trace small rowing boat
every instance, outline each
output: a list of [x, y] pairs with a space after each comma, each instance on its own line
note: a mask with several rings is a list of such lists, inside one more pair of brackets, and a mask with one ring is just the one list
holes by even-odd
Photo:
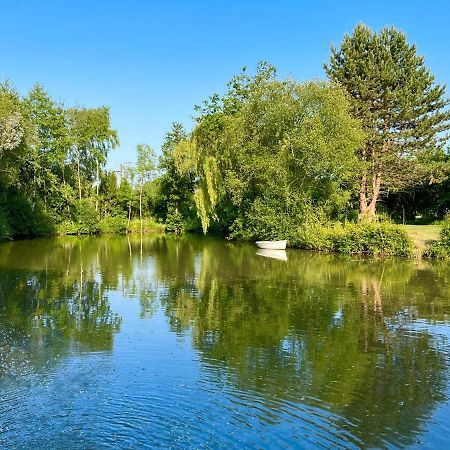
[[255, 242], [258, 247], [262, 249], [278, 250], [282, 250], [286, 249], [287, 240], [278, 240], [276, 241], [257, 241]]

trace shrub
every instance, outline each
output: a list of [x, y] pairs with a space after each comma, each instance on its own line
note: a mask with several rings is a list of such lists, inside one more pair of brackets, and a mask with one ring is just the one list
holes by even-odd
[[4, 212], [0, 209], [0, 241], [9, 239], [10, 237], [10, 232], [9, 225], [6, 219]]
[[298, 223], [304, 223], [309, 211], [307, 205], [297, 211], [285, 211], [281, 202], [277, 202], [276, 199], [256, 199], [252, 204], [244, 217], [239, 216], [230, 227], [230, 239], [255, 240], [272, 240], [287, 239], [291, 242], [297, 240]]
[[308, 220], [298, 227], [294, 236], [289, 241], [289, 245], [309, 250], [330, 251], [335, 251], [335, 240], [336, 236], [339, 231], [338, 227], [332, 224], [323, 224], [319, 222], [314, 223], [314, 222]]
[[167, 214], [165, 224], [165, 228], [166, 232], [178, 234], [182, 233], [184, 228], [183, 217], [181, 213], [176, 209], [170, 209]]
[[78, 234], [97, 234], [100, 230], [100, 221], [99, 214], [92, 203], [89, 199], [83, 199], [76, 202], [74, 206], [74, 216]]
[[58, 224], [56, 229], [57, 233], [57, 234], [64, 235], [74, 235], [79, 234], [78, 228], [78, 224], [74, 223], [70, 221], [65, 221]]
[[443, 227], [440, 233], [440, 239], [432, 244], [429, 249], [426, 250], [423, 256], [427, 258], [444, 259], [450, 259], [450, 216], [448, 213], [442, 222]]
[[[151, 218], [143, 219], [143, 233], [164, 233], [165, 225], [156, 221], [155, 219]], [[132, 233], [140, 233], [141, 227], [140, 219], [132, 219], [129, 224], [128, 231]]]
[[[230, 238], [246, 239], [247, 240], [264, 239], [268, 240], [287, 239], [289, 246], [310, 250], [329, 251], [334, 251], [346, 254], [364, 254], [406, 256], [412, 255], [412, 243], [406, 232], [399, 227], [386, 221], [380, 222], [349, 222], [345, 224], [328, 222], [326, 210], [312, 206], [307, 202], [297, 201], [294, 209], [287, 212], [279, 208], [276, 203], [257, 199], [251, 206], [245, 219], [240, 218], [235, 221], [231, 229]], [[450, 227], [449, 229], [449, 243], [450, 241]]]
[[127, 218], [124, 216], [118, 215], [116, 216], [109, 216], [105, 218], [100, 221], [100, 232], [105, 234], [108, 233], [125, 233], [127, 229]]
[[29, 199], [22, 195], [13, 193], [8, 198], [1, 209], [2, 211], [3, 232], [0, 231], [0, 234], [7, 232], [8, 236], [13, 237], [41, 236], [53, 233], [55, 229], [53, 222], [49, 216], [43, 209], [40, 204], [31, 203]]
[[353, 254], [358, 253], [363, 254], [384, 255], [408, 257], [412, 255], [412, 242], [406, 232], [396, 225], [385, 222], [379, 223], [346, 223], [341, 229], [337, 229], [333, 237], [335, 250], [341, 253], [348, 254]]

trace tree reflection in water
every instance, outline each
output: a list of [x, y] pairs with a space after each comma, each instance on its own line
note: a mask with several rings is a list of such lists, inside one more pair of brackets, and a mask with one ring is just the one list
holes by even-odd
[[[108, 299], [109, 292], [120, 292], [124, 300], [137, 297], [141, 303], [141, 318], [147, 318], [162, 309], [173, 332], [183, 336], [190, 335], [207, 376], [229, 387], [237, 398], [245, 399], [249, 392], [258, 398], [266, 411], [279, 412], [293, 405], [319, 407], [334, 414], [342, 429], [346, 429], [367, 446], [383, 446], [385, 440], [396, 445], [411, 445], [439, 403], [445, 401], [445, 390], [448, 383], [448, 342], [433, 332], [434, 323], [448, 324], [450, 275], [444, 266], [397, 260], [372, 260], [289, 251], [287, 262], [260, 257], [252, 246], [194, 237], [112, 237], [99, 238], [64, 238], [4, 244], [0, 253], [0, 321], [3, 330], [10, 330], [9, 342], [16, 342], [16, 351], [8, 351], [5, 337], [2, 348], [3, 356], [0, 377], [12, 367], [11, 358], [32, 358], [32, 364], [41, 365], [39, 347], [51, 348], [56, 360], [72, 351], [89, 352], [112, 351], [115, 332], [119, 332], [121, 320], [111, 309]], [[271, 422], [282, 416], [266, 414], [260, 419]], [[428, 325], [419, 329], [414, 325], [421, 321]]]

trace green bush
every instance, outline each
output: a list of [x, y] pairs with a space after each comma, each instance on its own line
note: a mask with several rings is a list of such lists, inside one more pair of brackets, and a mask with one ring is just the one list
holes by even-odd
[[12, 193], [1, 207], [3, 217], [0, 221], [0, 225], [4, 231], [0, 231], [0, 235], [7, 233], [9, 237], [17, 237], [40, 236], [46, 235], [54, 233], [55, 228], [52, 220], [39, 203], [33, 203], [27, 198], [20, 194]]
[[78, 228], [78, 224], [75, 223], [70, 221], [65, 221], [58, 224], [56, 230], [57, 234], [62, 235], [74, 235], [79, 234]]
[[432, 244], [429, 249], [426, 250], [423, 256], [427, 258], [442, 259], [450, 259], [450, 216], [448, 213], [442, 222], [442, 228], [440, 234], [440, 239]]
[[127, 217], [119, 215], [117, 216], [109, 216], [105, 218], [100, 221], [100, 232], [105, 234], [110, 233], [125, 233], [127, 229]]
[[299, 223], [304, 223], [307, 213], [302, 210], [288, 212], [282, 209], [281, 203], [271, 199], [256, 199], [252, 204], [244, 217], [239, 216], [233, 223], [230, 228], [230, 239], [253, 240], [272, 240], [287, 239], [291, 242], [297, 240], [297, 231]]
[[166, 218], [165, 224], [165, 228], [166, 232], [170, 233], [181, 234], [184, 229], [183, 216], [178, 210], [174, 209], [169, 209]]
[[[251, 205], [245, 219], [239, 218], [235, 221], [231, 229], [230, 238], [250, 240], [270, 240], [287, 239], [289, 246], [303, 249], [343, 253], [348, 254], [361, 254], [407, 256], [412, 256], [412, 243], [406, 232], [399, 227], [387, 221], [379, 222], [349, 222], [345, 224], [328, 222], [327, 218], [328, 214], [323, 209], [315, 207], [307, 202], [299, 201], [287, 212], [279, 208], [276, 202], [258, 199]], [[450, 227], [449, 229], [449, 243], [450, 241]]]
[[77, 227], [77, 234], [97, 234], [100, 230], [100, 219], [99, 214], [92, 202], [88, 199], [83, 199], [76, 202], [74, 206], [74, 221]]
[[406, 232], [396, 225], [385, 222], [381, 223], [363, 223], [347, 223], [340, 229], [336, 229], [334, 236], [334, 247], [335, 251], [346, 254], [353, 254], [357, 253], [361, 254], [386, 255], [408, 257], [412, 255], [412, 242]]
[[10, 237], [10, 232], [9, 225], [6, 219], [4, 212], [0, 209], [0, 241], [9, 239]]
[[[143, 233], [164, 233], [165, 225], [156, 221], [155, 219], [151, 218], [143, 219]], [[141, 227], [140, 219], [132, 219], [129, 224], [128, 231], [132, 233], [140, 233]]]
[[342, 253], [347, 255], [356, 254], [386, 255], [408, 257], [412, 255], [412, 243], [406, 232], [397, 226], [389, 223], [354, 223], [352, 222], [344, 224], [336, 223], [325, 223], [309, 221], [299, 226], [295, 237], [288, 243], [292, 246], [310, 250], [331, 251]]
[[324, 224], [317, 221], [316, 223], [308, 220], [298, 227], [293, 237], [289, 241], [289, 245], [291, 246], [309, 250], [330, 251], [335, 251], [335, 240], [339, 230], [339, 228], [333, 224]]

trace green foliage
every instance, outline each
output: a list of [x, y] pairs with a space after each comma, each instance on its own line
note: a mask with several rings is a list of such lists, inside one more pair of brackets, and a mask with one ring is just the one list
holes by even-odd
[[[156, 221], [155, 219], [151, 218], [146, 218], [142, 220], [142, 233], [164, 233], [165, 225]], [[128, 231], [132, 233], [141, 233], [141, 221], [138, 219], [132, 219], [129, 224]]]
[[[190, 175], [196, 180], [194, 197], [196, 208], [205, 233], [214, 221], [226, 229], [232, 226], [235, 233], [246, 233], [245, 229], [237, 230], [238, 224], [246, 224], [245, 217], [258, 215], [251, 210], [277, 204], [274, 216], [283, 211], [280, 217], [292, 215], [291, 211], [300, 200], [328, 210], [331, 214], [339, 203], [349, 197], [343, 194], [344, 186], [351, 183], [356, 161], [356, 151], [363, 138], [358, 121], [351, 117], [349, 100], [343, 90], [331, 83], [315, 82], [300, 84], [291, 80], [275, 81], [273, 72], [264, 66], [265, 73], [258, 72], [253, 78], [244, 77], [235, 81], [227, 94], [220, 100], [213, 97], [198, 119], [198, 123], [189, 139], [180, 142], [173, 151], [178, 172], [183, 175]], [[264, 235], [271, 232], [273, 219], [267, 210], [263, 216], [270, 222], [257, 225]], [[241, 86], [237, 84], [239, 80], [245, 84]], [[282, 225], [278, 232], [284, 231]]]
[[367, 138], [359, 153], [360, 163], [360, 212], [371, 216], [375, 215], [375, 207], [382, 189], [396, 190], [420, 183], [425, 179], [433, 180], [440, 169], [437, 160], [446, 145], [450, 123], [449, 101], [445, 96], [445, 86], [436, 84], [434, 77], [426, 66], [424, 58], [416, 54], [416, 46], [408, 44], [406, 35], [392, 27], [386, 27], [379, 33], [374, 32], [364, 24], [359, 24], [350, 35], [344, 35], [340, 49], [333, 48], [329, 65], [325, 65], [326, 73], [331, 80], [343, 86], [352, 98], [354, 115], [361, 120]]
[[445, 260], [450, 259], [450, 214], [447, 214], [444, 219], [442, 223], [442, 229], [440, 233], [440, 240], [433, 242], [431, 246], [425, 252], [423, 256], [427, 258], [441, 259]]
[[183, 232], [184, 227], [182, 214], [176, 209], [170, 209], [167, 213], [166, 217], [165, 226], [165, 230], [170, 233], [179, 234]]
[[230, 238], [234, 239], [253, 240], [268, 240], [289, 239], [291, 242], [295, 237], [297, 228], [299, 223], [304, 221], [305, 211], [304, 207], [300, 210], [285, 211], [282, 204], [265, 199], [257, 198], [250, 207], [245, 217], [238, 217], [230, 227]]
[[110, 233], [125, 233], [127, 230], [127, 219], [123, 214], [118, 216], [108, 216], [101, 220], [99, 225], [101, 233], [105, 234]]
[[[11, 236], [31, 236], [47, 234], [54, 231], [53, 223], [62, 223], [58, 230], [66, 229], [70, 232], [89, 233], [96, 232], [95, 217], [91, 221], [87, 216], [75, 222], [76, 226], [70, 225], [73, 221], [72, 213], [80, 209], [74, 202], [77, 191], [79, 201], [84, 197], [92, 197], [95, 191], [95, 205], [98, 210], [102, 199], [99, 195], [100, 175], [105, 164], [108, 152], [117, 145], [117, 132], [111, 129], [108, 108], [104, 107], [94, 109], [78, 108], [66, 108], [51, 98], [40, 85], [35, 85], [25, 97], [21, 97], [10, 85], [0, 84], [0, 202], [3, 206]], [[105, 197], [105, 204], [112, 199]], [[113, 206], [107, 205], [107, 209], [111, 210]]]
[[76, 201], [74, 205], [74, 222], [76, 225], [78, 234], [97, 234], [100, 230], [100, 219], [99, 214], [95, 207], [89, 199], [81, 199], [83, 200]]
[[1, 208], [0, 210], [0, 241], [6, 240], [10, 238], [10, 232], [9, 225], [4, 212]]
[[354, 254], [379, 255], [408, 257], [412, 256], [412, 242], [406, 232], [395, 225], [389, 223], [371, 222], [348, 222], [344, 224], [336, 223], [324, 223], [309, 221], [297, 228], [297, 238], [291, 242], [295, 246], [311, 250], [316, 250], [334, 252], [338, 252], [349, 255]]
[[162, 146], [162, 155], [159, 161], [159, 169], [162, 173], [158, 180], [158, 186], [153, 197], [154, 210], [157, 217], [169, 224], [169, 228], [179, 229], [179, 220], [175, 218], [175, 227], [172, 227], [173, 217], [167, 216], [174, 211], [178, 211], [182, 218], [182, 222], [192, 224], [194, 228], [198, 228], [194, 200], [194, 178], [192, 172], [180, 173], [177, 169], [174, 153], [176, 146], [188, 138], [188, 134], [180, 123], [174, 122], [171, 129], [166, 135], [165, 140]]
[[346, 254], [352, 254], [356, 253], [378, 255], [385, 255], [407, 257], [412, 256], [412, 242], [406, 232], [395, 225], [387, 223], [373, 223], [364, 222], [360, 223], [348, 223], [343, 226], [342, 229], [334, 228], [334, 250]]
[[70, 144], [70, 150], [68, 156], [76, 168], [78, 199], [82, 200], [83, 185], [85, 181], [92, 183], [95, 177], [98, 185], [100, 182], [100, 175], [99, 170], [106, 162], [109, 151], [115, 148], [118, 144], [118, 139], [117, 132], [111, 128], [110, 121], [109, 110], [106, 106], [94, 109], [80, 108], [70, 108], [67, 112]]
[[75, 235], [80, 234], [78, 224], [73, 222], [69, 220], [66, 220], [56, 225], [56, 233], [60, 235]]
[[17, 191], [9, 190], [6, 200], [0, 207], [3, 212], [3, 220], [6, 224], [7, 229], [10, 236], [24, 237], [35, 236], [43, 236], [54, 232], [54, 226], [53, 222], [47, 213], [43, 209], [41, 205], [32, 203], [29, 199]]

